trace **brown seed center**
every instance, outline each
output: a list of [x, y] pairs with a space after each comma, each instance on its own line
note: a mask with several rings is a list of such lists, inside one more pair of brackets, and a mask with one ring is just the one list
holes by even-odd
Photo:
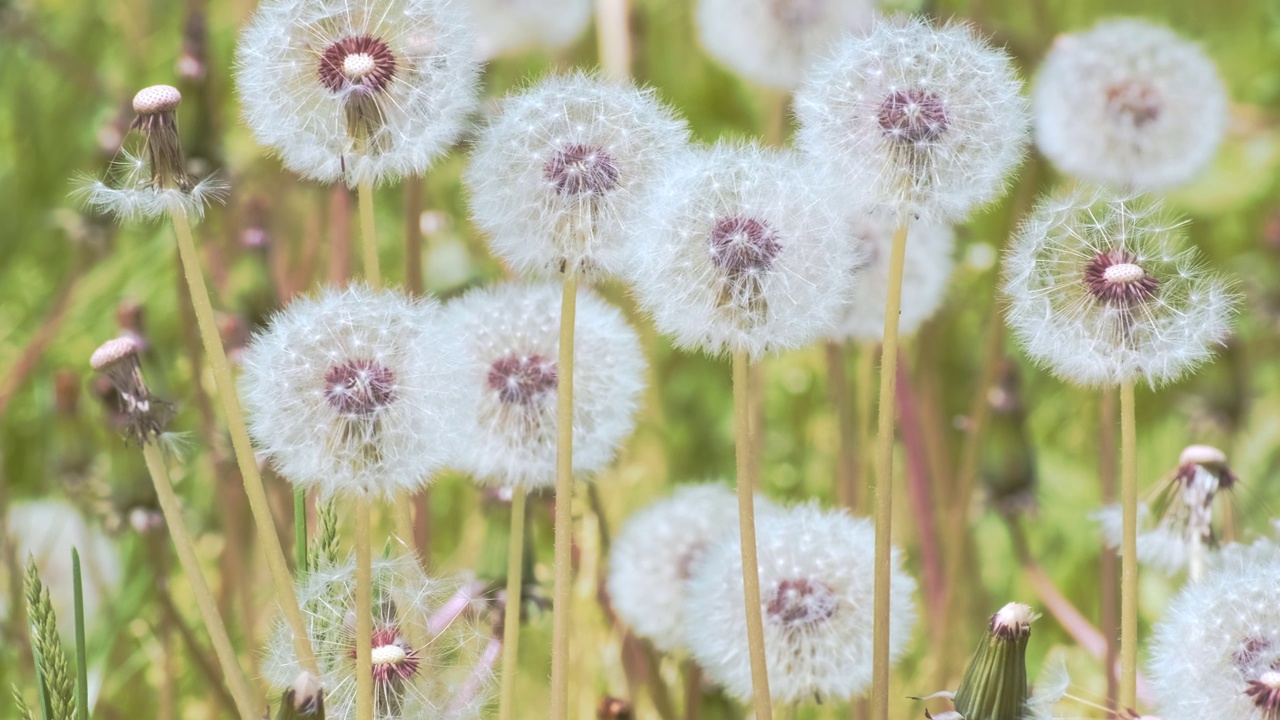
[[319, 77], [325, 88], [333, 92], [351, 91], [378, 92], [385, 90], [395, 76], [397, 65], [395, 56], [385, 42], [372, 36], [363, 35], [345, 38], [330, 45], [323, 51], [318, 66]]
[[712, 263], [733, 275], [767, 271], [782, 250], [778, 237], [767, 222], [751, 217], [734, 216], [717, 220], [707, 238]]
[[1131, 254], [1123, 251], [1112, 251], [1096, 255], [1085, 268], [1084, 281], [1090, 293], [1101, 302], [1110, 305], [1129, 307], [1140, 303], [1154, 297], [1159, 287], [1159, 280], [1147, 273]]
[[1254, 705], [1259, 709], [1261, 716], [1267, 720], [1275, 720], [1280, 717], [1280, 672], [1271, 670], [1261, 674], [1258, 678], [1249, 681], [1245, 691], [1246, 695], [1253, 699]]
[[553, 185], [558, 193], [564, 195], [603, 195], [618, 187], [619, 170], [613, 157], [602, 147], [577, 144], [570, 144], [559, 150], [544, 164], [543, 173], [545, 179]]
[[1106, 94], [1108, 112], [1117, 118], [1127, 122], [1135, 127], [1140, 128], [1160, 118], [1162, 108], [1159, 95], [1153, 88], [1144, 83], [1130, 81], [1114, 85], [1108, 88]]
[[499, 400], [506, 404], [530, 405], [542, 395], [557, 387], [557, 363], [537, 355], [510, 355], [500, 359], [492, 364], [487, 377], [489, 387], [498, 394]]
[[830, 587], [820, 581], [807, 579], [788, 579], [779, 583], [773, 596], [766, 605], [766, 612], [771, 619], [789, 628], [810, 625], [822, 622], [832, 617], [837, 609], [838, 601]]
[[918, 89], [894, 90], [881, 103], [877, 116], [880, 127], [892, 140], [906, 144], [919, 144], [936, 140], [945, 132], [949, 124], [947, 109], [942, 97], [932, 92]]
[[340, 415], [367, 419], [396, 400], [396, 377], [392, 370], [372, 360], [359, 359], [349, 361], [329, 368], [325, 375], [325, 395], [328, 402]]

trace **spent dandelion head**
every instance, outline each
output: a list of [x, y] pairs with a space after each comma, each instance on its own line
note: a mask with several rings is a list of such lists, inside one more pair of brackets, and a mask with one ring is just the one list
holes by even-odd
[[593, 3], [589, 0], [471, 0], [470, 9], [477, 31], [477, 58], [484, 60], [533, 48], [558, 49], [570, 44], [584, 32], [591, 18]]
[[327, 182], [344, 181], [351, 186], [421, 174], [457, 139], [475, 102], [478, 66], [473, 58], [473, 34], [459, 3], [451, 0], [271, 0], [261, 3], [237, 46], [237, 83], [247, 122], [260, 142], [274, 149], [289, 169], [311, 179]]
[[327, 289], [315, 296], [296, 299], [272, 319], [268, 328], [253, 338], [243, 357], [244, 372], [240, 387], [252, 437], [284, 476], [300, 487], [317, 487], [323, 496], [346, 494], [392, 495], [396, 491], [420, 489], [441, 466], [451, 459], [460, 441], [459, 419], [468, 399], [458, 388], [458, 346], [442, 321], [439, 306], [432, 300], [412, 300], [395, 291], [374, 291], [356, 285], [345, 290]]
[[797, 144], [818, 160], [828, 162], [846, 187], [864, 188], [875, 205], [884, 207], [895, 219], [902, 213], [933, 222], [961, 221], [973, 208], [1001, 196], [1009, 174], [1022, 158], [1027, 138], [1028, 117], [1021, 82], [1007, 53], [992, 47], [964, 23], [936, 27], [920, 18], [879, 19], [866, 34], [844, 36], [833, 45], [829, 55], [810, 68], [794, 102], [800, 125]]
[[800, 82], [805, 69], [843, 32], [855, 32], [867, 28], [874, 20], [874, 2], [867, 0], [698, 0], [696, 19], [700, 41], [709, 55], [744, 77], [762, 85], [787, 90], [794, 89]]
[[110, 383], [117, 399], [126, 437], [140, 445], [158, 438], [164, 434], [175, 413], [173, 405], [153, 396], [142, 374], [138, 342], [129, 336], [122, 336], [108, 341], [95, 350], [90, 359], [91, 368], [106, 377]]
[[482, 131], [465, 176], [474, 221], [487, 234], [494, 252], [519, 272], [543, 275], [569, 271], [595, 278], [622, 273], [626, 230], [623, 219], [646, 189], [670, 169], [671, 158], [685, 148], [688, 132], [686, 126], [650, 92], [580, 73], [549, 78], [528, 89], [504, 99], [500, 114]]
[[1003, 288], [1008, 298], [1007, 321], [1028, 354], [1059, 377], [1084, 386], [1114, 385], [1142, 379], [1154, 387], [1174, 380], [1210, 357], [1214, 346], [1225, 341], [1236, 300], [1228, 284], [1206, 270], [1193, 250], [1184, 245], [1182, 222], [1166, 214], [1158, 202], [1139, 196], [1117, 194], [1101, 188], [1087, 188], [1059, 193], [1041, 201], [1016, 236], [1005, 260]]
[[[467, 445], [455, 462], [483, 485], [532, 488], [551, 487], [555, 479], [560, 308], [561, 289], [551, 284], [509, 283], [492, 288], [476, 290], [448, 304], [447, 319], [462, 344], [461, 390], [468, 394], [468, 413], [458, 421]], [[618, 310], [588, 290], [578, 296], [575, 333], [573, 467], [575, 473], [593, 473], [605, 468], [634, 428], [638, 395], [643, 388], [645, 363], [637, 335]]]
[[[873, 663], [873, 553], [875, 530], [869, 522], [810, 504], [772, 512], [758, 519], [758, 550], [765, 651], [772, 697], [787, 702], [832, 698], [846, 699], [861, 693], [871, 684]], [[744, 700], [753, 694], [747, 648], [746, 619], [742, 599], [742, 561], [737, 535], [731, 531], [723, 540], [709, 547], [695, 564], [687, 585], [684, 612], [685, 633], [690, 651], [709, 676], [734, 696]], [[890, 658], [901, 656], [915, 621], [913, 579], [902, 570], [900, 558], [895, 550], [891, 581]]]
[[827, 195], [827, 188], [793, 153], [725, 143], [684, 154], [645, 198], [628, 224], [631, 280], [640, 306], [652, 315], [658, 328], [682, 348], [700, 348], [712, 354], [743, 351], [756, 359], [769, 351], [799, 347], [832, 330], [853, 289], [854, 271], [862, 251], [848, 240], [847, 225]]
[[1041, 66], [1033, 91], [1036, 143], [1043, 153], [1065, 172], [1083, 179], [1129, 189], [1163, 188], [1186, 182], [1210, 162], [1224, 135], [1227, 122], [1227, 94], [1212, 62], [1199, 47], [1166, 28], [1136, 19], [1106, 20], [1089, 31], [1058, 36]]

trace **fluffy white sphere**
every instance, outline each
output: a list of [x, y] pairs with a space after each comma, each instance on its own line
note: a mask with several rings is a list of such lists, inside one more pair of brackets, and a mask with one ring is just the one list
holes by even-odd
[[478, 32], [477, 57], [483, 60], [536, 47], [555, 49], [570, 44], [583, 33], [591, 19], [593, 0], [470, 0], [470, 10]]
[[1010, 173], [1023, 157], [1028, 133], [1027, 103], [1021, 94], [1022, 84], [1008, 55], [979, 38], [968, 24], [949, 24], [936, 28], [921, 18], [890, 18], [877, 21], [868, 34], [844, 36], [808, 73], [796, 97], [795, 109], [800, 125], [796, 144], [819, 160], [829, 161], [845, 187], [865, 189], [875, 205], [885, 207], [895, 219], [902, 212], [934, 222], [960, 221], [974, 208], [1002, 196]]
[[1061, 378], [1085, 386], [1115, 385], [1141, 379], [1154, 386], [1172, 381], [1211, 357], [1213, 347], [1226, 339], [1236, 300], [1226, 283], [1206, 272], [1192, 249], [1185, 247], [1179, 220], [1166, 216], [1158, 202], [1136, 196], [1118, 195], [1099, 187], [1057, 193], [1041, 201], [1014, 239], [1005, 260], [1003, 288], [1008, 297], [1007, 322], [1030, 357]]
[[374, 291], [358, 286], [344, 290], [326, 289], [314, 297], [296, 299], [272, 319], [268, 328], [253, 338], [244, 354], [240, 390], [247, 413], [250, 434], [284, 477], [300, 487], [316, 487], [322, 495], [370, 493], [391, 496], [397, 491], [416, 491], [429, 482], [432, 473], [452, 458], [461, 440], [461, 419], [469, 413], [470, 397], [460, 388], [461, 345], [441, 319], [439, 304], [430, 299], [414, 301], [395, 291]]
[[[854, 240], [863, 250], [864, 263], [856, 275], [854, 292], [832, 337], [836, 339], [864, 342], [878, 342], [883, 339], [885, 306], [887, 301], [890, 259], [896, 223], [881, 215], [861, 215], [851, 221]], [[904, 336], [910, 335], [937, 312], [945, 297], [953, 266], [954, 232], [948, 225], [918, 222], [910, 224], [904, 262], [899, 331]]]
[[590, 279], [619, 274], [623, 269], [625, 227], [622, 219], [648, 186], [669, 171], [672, 156], [686, 147], [688, 128], [649, 91], [579, 73], [548, 78], [528, 90], [505, 98], [500, 115], [481, 133], [464, 176], [475, 224], [488, 235], [493, 252], [519, 272], [543, 275], [575, 270]]
[[1043, 62], [1033, 89], [1036, 141], [1042, 152], [1065, 172], [1084, 179], [1130, 189], [1163, 188], [1188, 181], [1210, 162], [1224, 135], [1227, 122], [1227, 94], [1212, 62], [1198, 46], [1181, 38], [1171, 30], [1136, 19], [1103, 21], [1090, 31], [1059, 36]]
[[236, 79], [246, 121], [260, 142], [272, 148], [291, 171], [321, 182], [372, 183], [421, 173], [458, 138], [476, 101], [478, 66], [473, 57], [473, 33], [457, 0], [264, 0], [242, 34], [236, 52]]
[[1271, 540], [1262, 540], [1251, 546], [1230, 546], [1224, 549], [1213, 569], [1208, 572], [1202, 582], [1185, 586], [1170, 604], [1162, 620], [1155, 627], [1149, 667], [1150, 677], [1164, 720], [1272, 720], [1280, 711], [1280, 681], [1276, 671], [1280, 666], [1280, 605], [1276, 601], [1280, 578], [1280, 549]]
[[712, 354], [743, 351], [757, 359], [766, 352], [801, 347], [833, 329], [853, 289], [853, 271], [860, 259], [859, 249], [849, 241], [846, 223], [820, 174], [815, 174], [794, 153], [723, 143], [708, 149], [692, 150], [671, 164], [661, 183], [638, 205], [638, 213], [628, 222], [631, 278], [640, 306], [653, 316], [657, 328], [685, 349], [700, 348]]
[[709, 55], [743, 76], [759, 84], [789, 90], [798, 85], [805, 70], [842, 32], [864, 30], [874, 20], [874, 6], [871, 0], [698, 0], [696, 19], [700, 41]]
[[[757, 538], [766, 657], [773, 699], [786, 702], [832, 698], [847, 699], [865, 691], [872, 679], [874, 527], [870, 521], [809, 504], [774, 512], [758, 519]], [[686, 586], [685, 631], [690, 652], [712, 680], [725, 687], [730, 694], [744, 700], [752, 695], [743, 594], [740, 544], [735, 533], [709, 548], [697, 563]], [[903, 653], [915, 621], [914, 580], [902, 570], [899, 555], [895, 548], [890, 586], [890, 658], [895, 659]]]
[[[463, 370], [459, 380], [471, 410], [458, 420], [465, 443], [454, 464], [473, 475], [480, 484], [528, 489], [554, 486], [557, 445], [557, 400], [561, 287], [549, 284], [510, 283], [474, 291], [448, 304], [445, 312], [453, 334], [461, 339]], [[587, 289], [578, 291], [575, 328], [573, 470], [581, 475], [597, 472], [607, 465], [634, 429], [638, 397], [644, 386], [645, 363], [638, 337], [618, 310]]]

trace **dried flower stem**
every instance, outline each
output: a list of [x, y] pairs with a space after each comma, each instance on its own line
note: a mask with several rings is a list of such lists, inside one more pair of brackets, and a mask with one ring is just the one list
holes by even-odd
[[238, 662], [229, 636], [212, 594], [203, 576], [191, 536], [183, 518], [180, 503], [175, 493], [158, 443], [151, 441], [143, 445], [144, 458], [180, 562], [191, 585], [198, 609], [213, 646], [227, 685], [239, 713], [244, 720], [256, 720], [263, 715], [252, 699], [254, 695]]
[[889, 283], [886, 303], [884, 337], [882, 347], [877, 431], [875, 505], [875, 541], [873, 665], [872, 700], [872, 720], [888, 720], [889, 644], [891, 549], [893, 451], [895, 430], [895, 398], [898, 350], [898, 326], [907, 235], [907, 225], [905, 215], [895, 230], [889, 268]]
[[372, 500], [366, 493], [356, 500], [355, 515], [355, 545], [356, 567], [355, 601], [356, 625], [356, 720], [374, 720], [373, 668], [372, 663], [372, 553], [371, 530]]
[[514, 711], [516, 680], [518, 664], [518, 649], [522, 600], [525, 521], [527, 491], [524, 486], [516, 486], [513, 490], [511, 509], [511, 524], [509, 541], [506, 589], [506, 602], [503, 624], [503, 644], [502, 673], [499, 706], [499, 720], [511, 720]]
[[754, 497], [758, 467], [753, 463], [751, 447], [755, 438], [752, 422], [749, 379], [750, 375], [750, 359], [744, 351], [738, 350], [733, 355], [734, 418], [735, 423], [738, 511], [747, 630], [756, 720], [768, 720], [773, 716], [765, 653], [754, 512]]
[[1134, 385], [1131, 380], [1121, 384], [1121, 472], [1123, 519], [1121, 591], [1121, 633], [1120, 654], [1122, 667], [1119, 691], [1120, 708], [1136, 707], [1136, 696], [1138, 600], [1137, 571], [1137, 511], [1138, 497], [1136, 463], [1136, 430]]
[[574, 337], [578, 280], [577, 273], [571, 270], [565, 274], [563, 282], [558, 360], [557, 409], [557, 456], [555, 485], [553, 623], [551, 704], [551, 720], [566, 720], [568, 713], [569, 612], [571, 576], [572, 519], [571, 506], [573, 483], [572, 461]]
[[828, 389], [831, 405], [836, 417], [838, 431], [836, 461], [836, 498], [840, 506], [852, 509], [857, 508], [858, 452], [862, 446], [858, 444], [859, 438], [855, 424], [855, 414], [846, 371], [847, 357], [844, 343], [829, 341], [825, 344], [828, 376]]
[[219, 335], [211, 301], [201, 270], [199, 258], [186, 215], [176, 209], [171, 216], [198, 326], [222, 404], [250, 508], [255, 520], [260, 544], [264, 551], [284, 618], [292, 632], [295, 649], [301, 666], [311, 672], [317, 672], [316, 662], [308, 637], [293, 582], [275, 526], [225, 351]]
[[596, 0], [596, 27], [598, 42], [598, 57], [605, 76], [613, 80], [624, 80], [630, 77], [631, 55], [631, 42], [628, 0]]

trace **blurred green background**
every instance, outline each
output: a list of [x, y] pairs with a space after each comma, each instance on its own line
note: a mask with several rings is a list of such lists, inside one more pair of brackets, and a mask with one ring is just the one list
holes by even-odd
[[[212, 379], [194, 370], [199, 351], [168, 225], [122, 224], [84, 212], [69, 196], [77, 174], [102, 174], [128, 128], [132, 93], [147, 84], [175, 83], [186, 96], [179, 118], [188, 156], [231, 180], [232, 196], [196, 229], [232, 348], [288, 296], [342, 274], [353, 199], [346, 192], [301, 182], [264, 153], [240, 122], [229, 68], [238, 29], [253, 10], [253, 0], [163, 2], [159, 0], [0, 0], [0, 518], [34, 501], [53, 498], [76, 508], [101, 535], [79, 544], [109, 544], [119, 553], [120, 579], [106, 585], [88, 640], [98, 718], [220, 717], [217, 698], [181, 636], [197, 623], [185, 582], [165, 580], [174, 563], [165, 534], [147, 529], [157, 507], [139, 455], [116, 435], [86, 362], [93, 348], [125, 327], [149, 342], [145, 368], [154, 387], [181, 406], [175, 428], [190, 433], [180, 492], [245, 663], [253, 663], [272, 611], [237, 477], [208, 396]], [[1164, 23], [1201, 43], [1219, 68], [1234, 100], [1228, 138], [1203, 178], [1169, 196], [1169, 204], [1190, 216], [1189, 235], [1215, 267], [1234, 275], [1245, 298], [1235, 337], [1214, 363], [1173, 387], [1139, 391], [1139, 473], [1145, 488], [1153, 488], [1175, 467], [1180, 448], [1195, 441], [1224, 448], [1242, 482], [1229, 502], [1238, 538], [1266, 532], [1280, 493], [1274, 486], [1280, 442], [1280, 16], [1275, 0], [1109, 2], [1101, 0], [962, 0], [926, 3], [920, 10], [940, 18], [968, 17], [1012, 52], [1029, 78], [1056, 33], [1086, 28], [1097, 19], [1125, 13]], [[589, 718], [603, 695], [631, 697], [621, 629], [610, 626], [595, 598], [603, 534], [676, 483], [729, 477], [734, 469], [728, 363], [672, 351], [635, 312], [621, 286], [604, 291], [633, 317], [652, 348], [652, 382], [638, 432], [618, 463], [576, 507], [581, 545], [574, 628], [573, 716]], [[957, 266], [946, 307], [905, 349], [922, 450], [897, 462], [900, 483], [915, 469], [932, 490], [924, 503], [946, 519], [991, 323], [997, 256], [1015, 216], [1034, 194], [1060, 181], [1042, 160], [1031, 158], [1010, 196], [958, 229]], [[1027, 539], [1045, 573], [1086, 617], [1098, 625], [1100, 535], [1088, 515], [1100, 506], [1098, 396], [1063, 384], [1025, 364], [1012, 345], [1031, 442], [995, 431], [981, 459], [991, 472], [1032, 451], [1039, 481]], [[706, 58], [695, 39], [691, 0], [633, 0], [634, 73], [688, 118], [698, 139], [761, 136], [769, 125], [774, 97]], [[1002, 517], [975, 504], [970, 513], [975, 552], [949, 613], [923, 612], [910, 653], [893, 678], [894, 717], [919, 716], [924, 708], [906, 697], [952, 687], [987, 616], [1009, 599], [1044, 605], [1015, 559]], [[828, 397], [827, 354], [815, 348], [772, 359], [765, 365], [764, 491], [781, 501], [816, 498], [833, 505], [837, 424]], [[408, 227], [425, 230], [425, 287], [445, 298], [503, 275], [468, 222], [459, 176], [467, 158], [461, 145], [421, 183], [379, 189], [377, 205], [384, 273], [397, 283], [407, 278], [402, 241]], [[443, 477], [430, 489], [430, 565], [448, 571], [502, 566], [486, 554], [504, 514], [461, 477]], [[18, 611], [22, 557], [38, 533], [9, 533], [2, 568], [5, 641], [0, 642], [0, 688], [15, 684], [33, 697], [33, 671]], [[494, 60], [484, 74], [484, 94], [492, 98], [557, 68], [595, 66], [595, 37], [590, 31], [569, 49]], [[1103, 669], [1051, 616], [1037, 623], [1029, 657], [1033, 675], [1053, 652], [1067, 657], [1076, 694], [1102, 703], [1106, 692]], [[532, 617], [522, 650], [521, 707], [545, 708], [550, 615]], [[918, 517], [900, 487], [895, 537], [918, 579], [923, 565]], [[1144, 632], [1182, 581], [1147, 572], [1141, 581]], [[550, 588], [550, 502], [537, 502], [533, 522], [538, 558], [535, 576]], [[712, 692], [705, 701], [704, 718], [736, 717], [743, 711]], [[288, 548], [289, 487], [271, 477]], [[667, 658], [653, 667], [679, 697], [678, 662]], [[802, 710], [801, 717], [845, 717], [848, 707], [832, 703]], [[638, 717], [657, 717], [648, 692], [635, 696]], [[1059, 715], [1101, 717], [1101, 712], [1073, 706]], [[71, 536], [50, 520], [37, 535]], [[857, 351], [847, 350], [847, 374], [854, 377]]]

